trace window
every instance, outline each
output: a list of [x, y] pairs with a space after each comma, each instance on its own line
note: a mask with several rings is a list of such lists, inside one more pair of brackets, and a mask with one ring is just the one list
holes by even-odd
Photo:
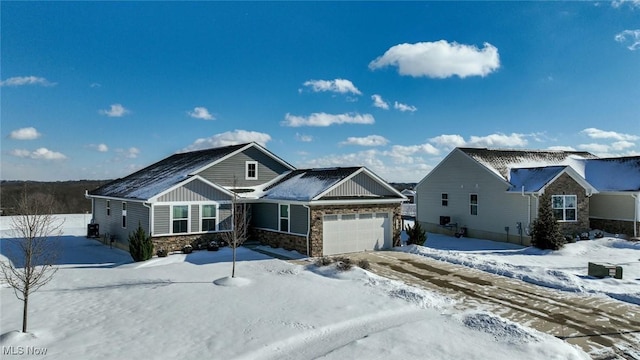
[[110, 200], [106, 200], [106, 214], [107, 216], [111, 216], [111, 213]]
[[127, 215], [127, 207], [125, 202], [123, 202], [122, 205], [122, 227], [125, 228], [127, 227], [127, 223], [126, 219]]
[[441, 205], [444, 207], [448, 206], [448, 194], [446, 193], [442, 193], [441, 196]]
[[552, 195], [552, 208], [554, 216], [557, 221], [577, 221], [577, 195]]
[[245, 166], [245, 179], [248, 180], [257, 180], [258, 178], [258, 165], [257, 161], [246, 161]]
[[182, 205], [180, 206], [173, 206], [173, 233], [184, 233], [188, 232], [188, 205]]
[[216, 205], [203, 205], [202, 207], [201, 216], [202, 218], [201, 231], [216, 231], [216, 226], [217, 210]]
[[280, 204], [279, 209], [279, 218], [280, 222], [279, 223], [280, 225], [279, 230], [282, 231], [289, 232], [289, 205]]
[[473, 215], [477, 215], [478, 213], [478, 195], [476, 194], [470, 194], [470, 214]]

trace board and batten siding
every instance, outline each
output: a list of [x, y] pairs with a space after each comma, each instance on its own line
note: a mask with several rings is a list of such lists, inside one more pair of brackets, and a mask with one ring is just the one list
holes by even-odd
[[[234, 186], [235, 179], [235, 186], [239, 187], [254, 186], [268, 182], [283, 173], [290, 170], [284, 165], [256, 148], [251, 147], [202, 171], [197, 174], [208, 180], [222, 186]], [[256, 161], [258, 164], [258, 179], [254, 180], [245, 180], [245, 165], [247, 161]]]
[[[273, 203], [257, 203], [252, 205], [252, 225], [257, 228], [270, 230], [279, 231], [279, 213], [278, 208], [281, 204]], [[301, 205], [294, 204], [290, 204], [289, 211], [289, 232], [296, 234], [306, 235], [308, 230], [308, 218], [309, 216], [308, 209]], [[287, 203], [281, 203], [284, 205]]]
[[[148, 235], [150, 233], [149, 224], [149, 209], [139, 202], [130, 202], [113, 199], [109, 200], [101, 198], [94, 198], [94, 223], [99, 224], [99, 230], [101, 235], [109, 234], [109, 236], [115, 236], [115, 241], [123, 245], [128, 246], [128, 240], [129, 234], [137, 230], [139, 223]], [[122, 203], [126, 203], [126, 227], [123, 227]], [[106, 209], [108, 200], [110, 204], [110, 214], [108, 217]]]
[[394, 196], [396, 195], [387, 188], [365, 173], [360, 173], [350, 179], [349, 179], [339, 186], [323, 196], [323, 198], [330, 197], [354, 197], [361, 196], [365, 197], [376, 196]]
[[589, 207], [590, 217], [595, 218], [613, 220], [634, 221], [634, 217], [636, 202], [637, 200], [632, 197], [631, 193], [627, 194], [610, 194], [603, 193], [592, 195], [589, 200], [590, 202]]
[[199, 180], [194, 180], [158, 198], [158, 202], [192, 202], [215, 201], [226, 201], [232, 199], [229, 195], [222, 192]]
[[[427, 231], [442, 232], [439, 222], [440, 216], [450, 216], [452, 223], [457, 223], [459, 227], [468, 227], [469, 235], [494, 240], [516, 242], [520, 240], [516, 230], [517, 223], [521, 222], [524, 229], [529, 223], [529, 204], [534, 202], [526, 196], [516, 193], [507, 193], [508, 185], [495, 174], [491, 172], [459, 150], [455, 150], [447, 157], [418, 185], [416, 190], [417, 220], [424, 225]], [[477, 215], [470, 215], [470, 194], [478, 194], [478, 199]], [[442, 193], [448, 194], [448, 206], [442, 206]], [[505, 227], [509, 227], [509, 235], [506, 231]]]
[[309, 212], [308, 214], [309, 209], [301, 205], [290, 205], [290, 232], [292, 233], [306, 235], [308, 231], [309, 225]]

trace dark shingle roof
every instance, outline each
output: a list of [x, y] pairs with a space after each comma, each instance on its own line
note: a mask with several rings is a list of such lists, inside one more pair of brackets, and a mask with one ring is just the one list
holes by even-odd
[[317, 196], [361, 169], [360, 167], [344, 167], [342, 168], [305, 169], [301, 169], [292, 171], [274, 183], [265, 188], [262, 198], [267, 199], [296, 200], [303, 201], [307, 201], [311, 200]]
[[247, 143], [236, 145], [175, 154], [123, 178], [115, 180], [89, 192], [89, 195], [146, 200], [166, 190], [188, 178], [189, 174], [210, 164], [248, 145]]

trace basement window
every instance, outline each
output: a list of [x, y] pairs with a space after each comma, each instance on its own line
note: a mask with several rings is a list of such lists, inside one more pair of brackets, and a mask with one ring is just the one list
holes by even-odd
[[577, 221], [577, 195], [552, 195], [552, 208], [554, 216], [557, 221], [564, 222], [568, 222]]

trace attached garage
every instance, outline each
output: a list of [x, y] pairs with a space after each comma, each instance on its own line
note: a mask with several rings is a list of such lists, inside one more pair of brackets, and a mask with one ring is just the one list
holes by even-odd
[[388, 249], [392, 247], [392, 229], [389, 213], [378, 212], [374, 213], [342, 214], [328, 215], [323, 216], [323, 255], [330, 255], [371, 250]]

